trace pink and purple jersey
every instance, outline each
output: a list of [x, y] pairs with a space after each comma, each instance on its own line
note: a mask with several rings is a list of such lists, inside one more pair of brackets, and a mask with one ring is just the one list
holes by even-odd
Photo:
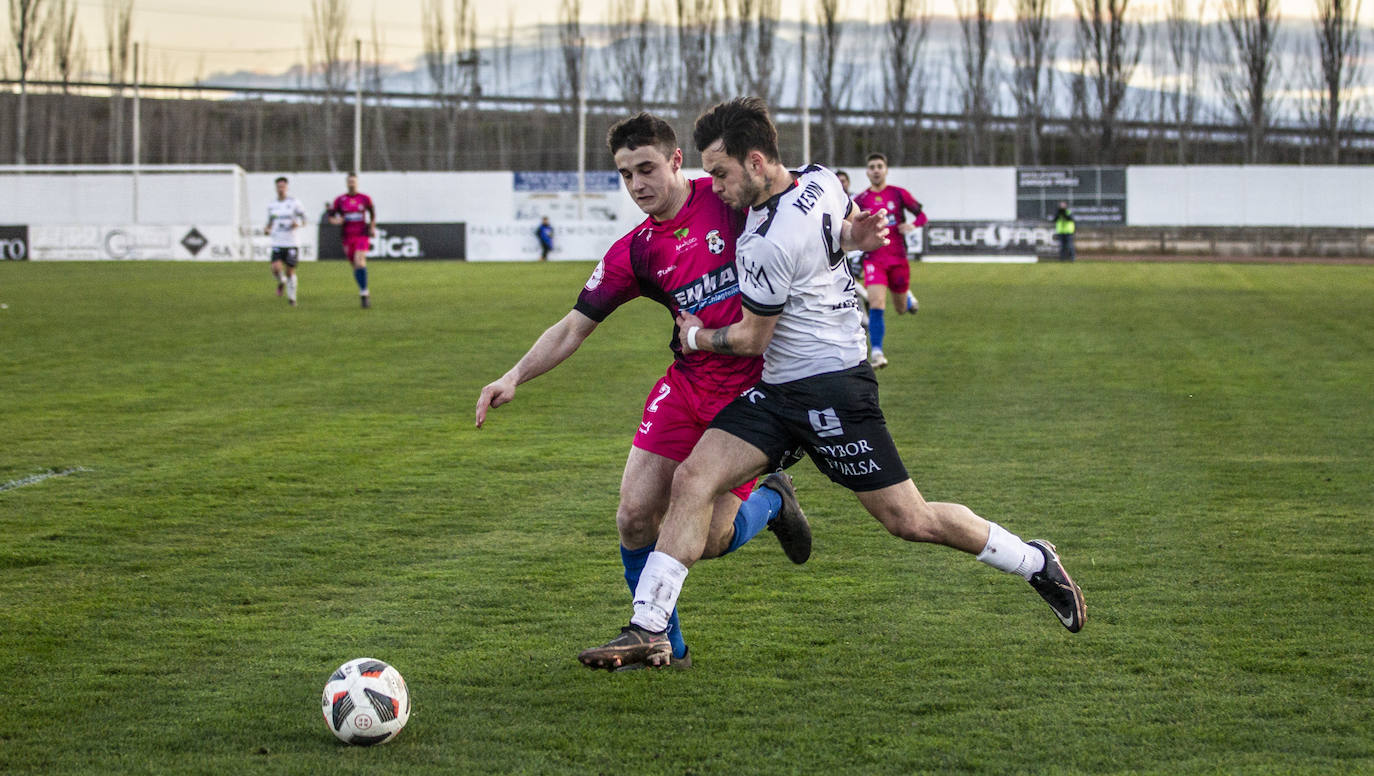
[[887, 224], [890, 230], [889, 244], [864, 256], [866, 260], [882, 258], [899, 259], [905, 260], [906, 254], [905, 243], [898, 231], [899, 225], [906, 223], [905, 212], [911, 213], [917, 226], [924, 224], [925, 220], [921, 205], [907, 189], [889, 185], [876, 192], [870, 188], [861, 192], [852, 199], [862, 210], [871, 212], [883, 207], [887, 212]]
[[[735, 260], [735, 244], [743, 225], [744, 215], [727, 206], [712, 192], [710, 178], [692, 180], [690, 196], [675, 218], [662, 222], [649, 218], [619, 240], [606, 253], [581, 292], [574, 308], [596, 321], [602, 321], [619, 306], [641, 295], [663, 304], [674, 318], [681, 309], [698, 316], [706, 328], [719, 328], [741, 320], [741, 299]], [[762, 371], [762, 358], [725, 355], [704, 351], [682, 352], [675, 322], [669, 345], [675, 356], [675, 366], [703, 390], [736, 394], [756, 383]]]
[[333, 214], [340, 216], [344, 219], [342, 227], [342, 237], [345, 241], [350, 238], [369, 237], [368, 213], [373, 211], [373, 203], [369, 196], [363, 193], [351, 194], [346, 193], [336, 198], [331, 207]]

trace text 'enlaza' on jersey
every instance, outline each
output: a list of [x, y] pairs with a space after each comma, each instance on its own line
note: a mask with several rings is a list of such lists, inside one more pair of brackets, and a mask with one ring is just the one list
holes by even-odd
[[671, 292], [681, 310], [695, 314], [704, 307], [729, 298], [738, 292], [738, 281], [734, 265], [727, 265], [712, 270], [690, 283]]

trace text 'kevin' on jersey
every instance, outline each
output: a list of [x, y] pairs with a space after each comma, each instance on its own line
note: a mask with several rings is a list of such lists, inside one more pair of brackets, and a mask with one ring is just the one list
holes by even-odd
[[866, 342], [854, 292], [854, 280], [841, 245], [842, 226], [853, 205], [834, 173], [818, 164], [794, 174], [795, 185], [748, 211], [744, 232], [736, 245], [744, 307], [757, 315], [779, 315], [772, 339], [765, 352], [764, 382], [776, 384], [850, 368], [865, 360]]

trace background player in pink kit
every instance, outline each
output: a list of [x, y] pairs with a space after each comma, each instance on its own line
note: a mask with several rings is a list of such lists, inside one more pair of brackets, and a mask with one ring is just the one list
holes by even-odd
[[[720, 327], [739, 320], [741, 309], [734, 246], [744, 219], [712, 193], [710, 179], [688, 180], [682, 172], [682, 154], [671, 126], [651, 114], [642, 113], [611, 126], [607, 142], [629, 194], [648, 218], [612, 245], [583, 288], [572, 311], [546, 331], [508, 373], [483, 388], [476, 405], [476, 426], [483, 426], [488, 410], [513, 400], [517, 386], [548, 371], [567, 359], [611, 312], [636, 297], [645, 296], [663, 305], [673, 319], [684, 311]], [[646, 560], [653, 551], [677, 466], [686, 458], [719, 409], [757, 381], [762, 371], [762, 358], [682, 351], [675, 324], [670, 346], [675, 360], [650, 392], [624, 470], [616, 519], [626, 580], [633, 593]], [[751, 496], [752, 480], [715, 499], [705, 558], [732, 552], [767, 526], [775, 532], [789, 558], [800, 564], [810, 556], [811, 532], [797, 504], [789, 475], [780, 471], [769, 475]], [[671, 664], [691, 665], [674, 608], [666, 631], [672, 644]], [[632, 661], [621, 667], [643, 667]]]
[[[898, 237], [882, 248], [863, 255], [863, 283], [867, 291], [869, 311], [869, 336], [871, 347], [870, 363], [877, 369], [889, 364], [882, 350], [885, 332], [884, 312], [890, 288], [899, 314], [918, 311], [918, 303], [910, 289], [910, 269], [904, 241]], [[904, 235], [927, 221], [922, 206], [907, 189], [886, 184], [888, 168], [885, 154], [871, 153], [867, 161], [867, 173], [871, 186], [852, 199], [863, 210], [873, 212], [883, 208], [888, 213], [888, 230]], [[906, 222], [905, 212], [912, 213], [913, 223]]]
[[370, 238], [375, 236], [376, 215], [373, 203], [369, 196], [358, 191], [358, 181], [356, 172], [349, 172], [346, 179], [347, 191], [335, 199], [329, 209], [331, 224], [342, 225], [341, 238], [345, 255], [353, 268], [354, 276], [360, 291], [361, 307], [370, 308], [370, 296], [366, 263], [367, 254], [370, 249]]

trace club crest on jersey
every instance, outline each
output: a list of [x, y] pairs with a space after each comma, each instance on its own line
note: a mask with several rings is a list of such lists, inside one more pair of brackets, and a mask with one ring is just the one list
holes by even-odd
[[725, 242], [718, 229], [713, 229], [706, 235], [707, 246], [710, 253], [717, 255], [723, 253], [725, 246]]
[[682, 239], [688, 236], [689, 232], [689, 227], [683, 227], [674, 231], [674, 236], [678, 239]]

